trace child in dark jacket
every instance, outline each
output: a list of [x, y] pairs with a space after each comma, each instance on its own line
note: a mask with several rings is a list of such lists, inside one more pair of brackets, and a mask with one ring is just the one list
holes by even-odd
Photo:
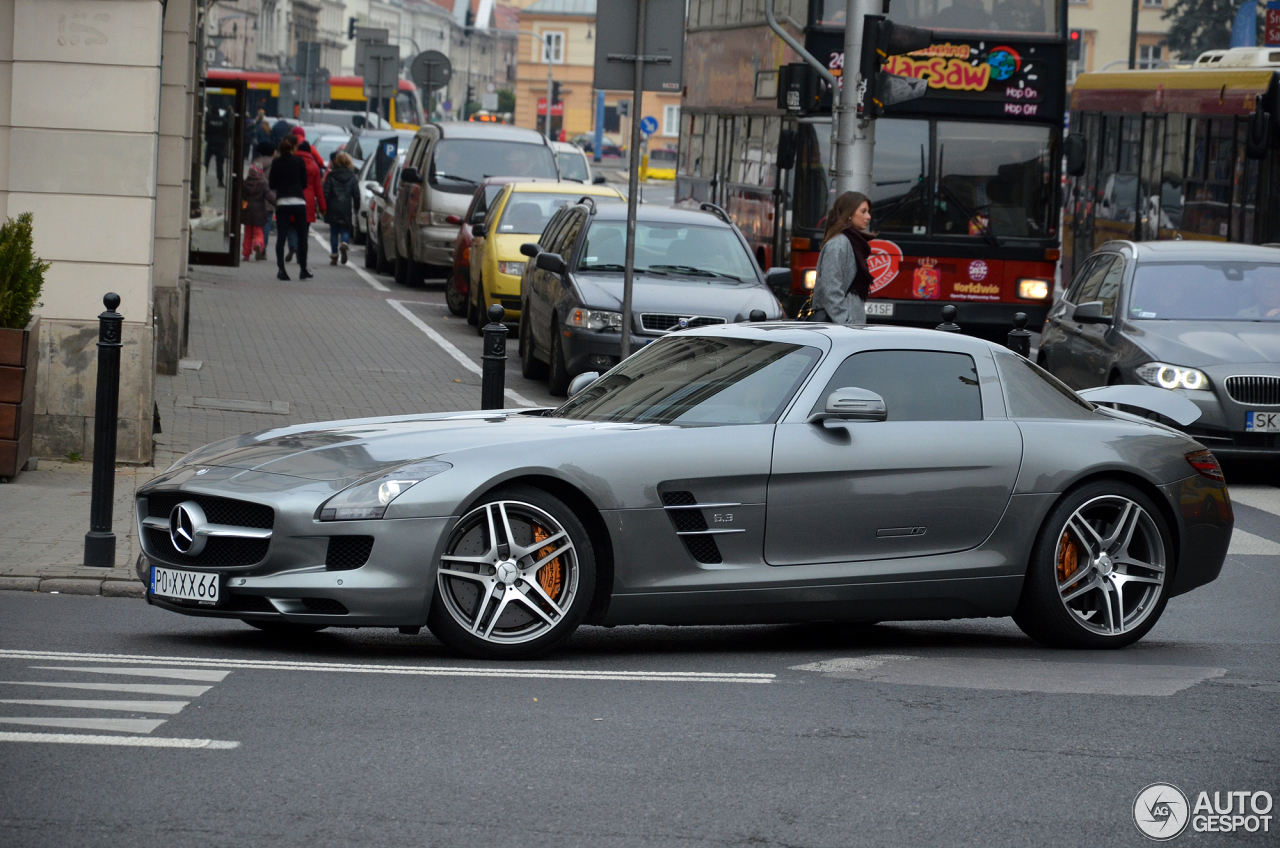
[[259, 261], [266, 258], [264, 229], [269, 219], [267, 197], [269, 189], [266, 176], [261, 167], [255, 164], [250, 166], [248, 174], [243, 183], [241, 221], [244, 227], [243, 248], [243, 259], [248, 260], [252, 252]]
[[343, 264], [348, 262], [348, 246], [352, 229], [354, 211], [358, 201], [358, 179], [350, 156], [344, 152], [338, 152], [334, 157], [334, 165], [323, 184], [323, 192], [328, 212], [326, 219], [330, 227], [331, 252], [330, 256], [331, 264], [337, 265], [340, 257]]

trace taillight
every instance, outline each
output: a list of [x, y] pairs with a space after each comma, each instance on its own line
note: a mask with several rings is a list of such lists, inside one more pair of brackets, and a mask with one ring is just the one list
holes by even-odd
[[1225, 482], [1225, 477], [1218, 461], [1211, 451], [1207, 449], [1187, 454], [1186, 459], [1191, 466], [1202, 476], [1220, 482]]

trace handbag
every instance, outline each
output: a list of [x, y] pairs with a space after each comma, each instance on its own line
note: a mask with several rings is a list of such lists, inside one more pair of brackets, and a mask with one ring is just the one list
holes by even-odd
[[808, 322], [829, 322], [830, 318], [824, 309], [814, 307], [812, 295], [801, 306], [797, 313], [797, 320]]

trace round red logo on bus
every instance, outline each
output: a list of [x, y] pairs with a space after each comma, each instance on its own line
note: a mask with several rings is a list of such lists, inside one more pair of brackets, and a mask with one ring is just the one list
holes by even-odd
[[988, 265], [983, 260], [974, 260], [968, 267], [968, 274], [970, 279], [974, 281], [981, 281], [985, 279], [989, 271]]
[[869, 289], [869, 293], [874, 293], [882, 289], [896, 278], [903, 255], [901, 248], [893, 242], [879, 239], [874, 239], [870, 241], [871, 254], [868, 260], [868, 269], [873, 277], [873, 282]]

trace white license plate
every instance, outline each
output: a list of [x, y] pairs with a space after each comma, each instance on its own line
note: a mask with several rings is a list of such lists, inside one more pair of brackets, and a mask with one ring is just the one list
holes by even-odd
[[1246, 430], [1250, 432], [1280, 432], [1280, 412], [1247, 411], [1246, 416]]
[[865, 305], [866, 314], [884, 317], [892, 317], [894, 313], [894, 303], [888, 302], [869, 301]]
[[151, 591], [153, 595], [175, 599], [195, 601], [205, 604], [217, 604], [219, 600], [220, 581], [219, 574], [171, 569], [153, 566], [151, 572]]

